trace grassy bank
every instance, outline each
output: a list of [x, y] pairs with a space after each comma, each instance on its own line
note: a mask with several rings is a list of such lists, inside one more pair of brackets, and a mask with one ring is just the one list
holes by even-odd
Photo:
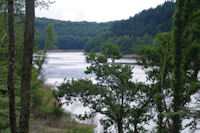
[[93, 128], [95, 127], [92, 125], [90, 125], [78, 123], [74, 121], [75, 122], [68, 122], [61, 120], [56, 120], [49, 122], [37, 120], [32, 120], [31, 122], [30, 129], [30, 133], [94, 133]]
[[94, 133], [94, 125], [84, 124], [76, 122], [72, 117], [72, 116], [69, 112], [65, 112], [61, 107], [61, 103], [60, 103], [54, 98], [53, 94], [52, 87], [44, 84], [39, 88], [35, 89], [32, 93], [31, 100], [31, 114], [30, 129], [30, 133]]

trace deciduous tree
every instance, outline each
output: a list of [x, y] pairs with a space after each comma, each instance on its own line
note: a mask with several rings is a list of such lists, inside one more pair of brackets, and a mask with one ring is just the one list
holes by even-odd
[[100, 121], [104, 128], [104, 132], [109, 132], [110, 127], [114, 126], [118, 133], [123, 133], [128, 131], [136, 133], [141, 132], [145, 130], [141, 125], [141, 123], [146, 123], [151, 116], [147, 114], [151, 105], [153, 92], [149, 92], [148, 86], [146, 86], [141, 83], [136, 83], [132, 81], [132, 65], [118, 64], [114, 61], [122, 57], [119, 46], [115, 45], [111, 43], [105, 43], [103, 53], [102, 51], [103, 56], [97, 56], [94, 54], [89, 55], [86, 59], [90, 66], [86, 69], [86, 74], [95, 74], [96, 78], [96, 83], [93, 83], [93, 81], [85, 79], [74, 80], [65, 82], [60, 85], [55, 93], [56, 98], [60, 99], [65, 98], [67, 103], [74, 102], [74, 100], [80, 100], [85, 107], [88, 107], [92, 110], [79, 118], [89, 118], [94, 116], [97, 112], [106, 116], [102, 119]]

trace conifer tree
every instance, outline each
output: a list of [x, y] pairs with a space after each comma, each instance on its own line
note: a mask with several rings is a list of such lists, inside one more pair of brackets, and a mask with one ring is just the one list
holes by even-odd
[[172, 118], [173, 123], [172, 128], [172, 132], [175, 133], [179, 133], [182, 129], [182, 119], [184, 118], [181, 114], [182, 111], [183, 113], [183, 109], [187, 103], [191, 101], [191, 96], [198, 92], [200, 85], [199, 86], [198, 76], [198, 72], [200, 68], [200, 66], [198, 62], [200, 61], [199, 37], [196, 36], [200, 34], [199, 27], [195, 24], [199, 22], [200, 16], [199, 18], [200, 12], [199, 13], [200, 2], [197, 0], [190, 0], [186, 1], [182, 0], [177, 0], [176, 3], [176, 10], [174, 16], [173, 33], [174, 55], [173, 84], [173, 106], [172, 104], [174, 114]]
[[[176, 9], [173, 20], [174, 20], [171, 37], [165, 33], [158, 35], [158, 41], [156, 46], [139, 46], [135, 48], [136, 52], [141, 56], [138, 61], [139, 65], [141, 65], [146, 68], [151, 67], [152, 69], [146, 73], [148, 78], [152, 83], [151, 87], [152, 91], [156, 89], [156, 94], [154, 98], [154, 102], [158, 113], [157, 120], [157, 132], [160, 133], [168, 132], [175, 133], [180, 133], [187, 125], [182, 125], [184, 120], [189, 119], [193, 119], [193, 121], [186, 124], [194, 130], [195, 130], [198, 122], [197, 118], [199, 111], [198, 102], [198, 98], [194, 100], [198, 93], [200, 88], [200, 82], [198, 78], [198, 74], [200, 69], [199, 61], [200, 63], [200, 48], [199, 46], [200, 40], [198, 36], [200, 35], [200, 30], [198, 23], [200, 19], [200, 11], [199, 13], [200, 2], [196, 0], [192, 0], [186, 1], [182, 0], [178, 0], [176, 4]], [[188, 107], [193, 103], [197, 104], [194, 108]], [[172, 39], [167, 39], [170, 37]], [[162, 52], [165, 50], [167, 52]], [[166, 100], [168, 102], [166, 105]]]
[[176, 5], [176, 9], [174, 19], [174, 21], [173, 36], [175, 48], [174, 46], [175, 53], [174, 58], [174, 74], [173, 93], [173, 111], [177, 113], [177, 114], [173, 116], [172, 120], [173, 122], [172, 133], [179, 133], [182, 126], [181, 121], [180, 115], [178, 113], [181, 109], [181, 93], [182, 93], [181, 89], [183, 89], [182, 86], [182, 72], [181, 74], [182, 65], [181, 67], [182, 61], [182, 56], [183, 38], [182, 34], [183, 36], [185, 22], [184, 15], [184, 5], [185, 1], [183, 0], [177, 0]]

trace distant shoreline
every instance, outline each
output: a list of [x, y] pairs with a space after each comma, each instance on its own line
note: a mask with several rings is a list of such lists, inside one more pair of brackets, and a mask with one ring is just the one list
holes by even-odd
[[[125, 54], [125, 56], [124, 54], [122, 58], [126, 59], [130, 59], [138, 57], [138, 55], [136, 54]], [[101, 56], [103, 55], [99, 52], [97, 52], [96, 54], [97, 56]], [[90, 54], [88, 52], [84, 52], [85, 56], [86, 55]]]
[[84, 50], [47, 50], [47, 52], [84, 52]]
[[[87, 55], [90, 53], [83, 51], [85, 50], [49, 50], [46, 52], [82, 52], [85, 54], [83, 55]], [[139, 56], [136, 54], [125, 54], [125, 56], [124, 54], [122, 58], [129, 59], [131, 59]], [[99, 52], [95, 53], [99, 56], [103, 55]]]

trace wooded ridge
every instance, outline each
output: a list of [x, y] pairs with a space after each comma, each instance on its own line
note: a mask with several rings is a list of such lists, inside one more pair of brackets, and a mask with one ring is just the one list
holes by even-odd
[[153, 45], [153, 39], [157, 33], [170, 31], [172, 23], [171, 17], [174, 11], [174, 2], [166, 2], [162, 5], [160, 5], [155, 8], [151, 8], [147, 10], [145, 10], [126, 20], [122, 20], [103, 23], [89, 22], [84, 21], [82, 22], [77, 22], [65, 21], [43, 18], [36, 18], [35, 26], [37, 30], [37, 37], [38, 43], [43, 50], [46, 41], [45, 28], [49, 23], [54, 24], [54, 29], [57, 35], [57, 41], [55, 45], [59, 49], [83, 49], [88, 52], [93, 51], [101, 51], [101, 43], [108, 41], [117, 44], [121, 47], [121, 51], [124, 53], [133, 53], [132, 47], [136, 44], [148, 44]]

